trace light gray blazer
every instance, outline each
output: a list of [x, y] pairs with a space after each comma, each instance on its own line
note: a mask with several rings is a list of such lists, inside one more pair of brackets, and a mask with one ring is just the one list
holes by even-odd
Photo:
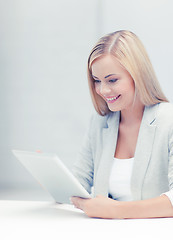
[[[134, 163], [131, 181], [131, 189], [134, 200], [146, 199], [158, 196], [162, 193], [168, 191], [173, 188], [173, 105], [170, 103], [162, 103], [154, 105], [145, 108], [139, 132], [134, 159]], [[120, 112], [115, 112], [103, 117], [95, 113], [90, 122], [89, 128], [86, 135], [77, 161], [74, 166], [73, 171], [74, 174], [87, 191], [90, 193], [92, 185], [94, 188], [94, 195], [100, 195], [108, 196], [109, 177], [116, 147], [119, 123]]]

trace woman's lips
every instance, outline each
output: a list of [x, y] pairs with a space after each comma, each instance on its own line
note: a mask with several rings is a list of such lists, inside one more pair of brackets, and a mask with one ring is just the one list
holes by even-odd
[[115, 97], [105, 97], [106, 101], [109, 103], [113, 103], [118, 99], [120, 99], [118, 98], [122, 95], [119, 95]]

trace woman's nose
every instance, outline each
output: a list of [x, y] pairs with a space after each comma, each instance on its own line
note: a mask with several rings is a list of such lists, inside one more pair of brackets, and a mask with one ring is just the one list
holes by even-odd
[[108, 88], [110, 87], [105, 84], [102, 84], [100, 87], [100, 93], [103, 95], [105, 95], [111, 92], [110, 88]]

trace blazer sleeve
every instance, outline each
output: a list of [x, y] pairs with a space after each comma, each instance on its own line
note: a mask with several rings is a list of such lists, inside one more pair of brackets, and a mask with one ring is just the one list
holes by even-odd
[[93, 185], [94, 167], [93, 161], [92, 146], [91, 142], [92, 138], [92, 127], [93, 117], [92, 115], [88, 129], [85, 134], [81, 149], [80, 150], [78, 154], [77, 160], [74, 165], [72, 171], [73, 174], [78, 180], [85, 189], [90, 193], [91, 193], [91, 188]]
[[169, 140], [169, 163], [168, 172], [169, 188], [170, 189], [168, 192], [162, 193], [165, 194], [167, 196], [172, 204], [173, 206], [173, 129], [170, 133]]

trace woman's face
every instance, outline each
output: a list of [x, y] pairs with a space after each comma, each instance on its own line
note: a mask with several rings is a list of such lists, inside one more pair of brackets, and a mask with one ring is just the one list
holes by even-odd
[[134, 82], [132, 78], [125, 68], [121, 65], [115, 57], [111, 55], [107, 55], [95, 60], [92, 64], [92, 76], [94, 80], [95, 90], [97, 93], [99, 95], [106, 101], [108, 106], [111, 111], [121, 111], [127, 109], [128, 109], [134, 104], [135, 88]]

